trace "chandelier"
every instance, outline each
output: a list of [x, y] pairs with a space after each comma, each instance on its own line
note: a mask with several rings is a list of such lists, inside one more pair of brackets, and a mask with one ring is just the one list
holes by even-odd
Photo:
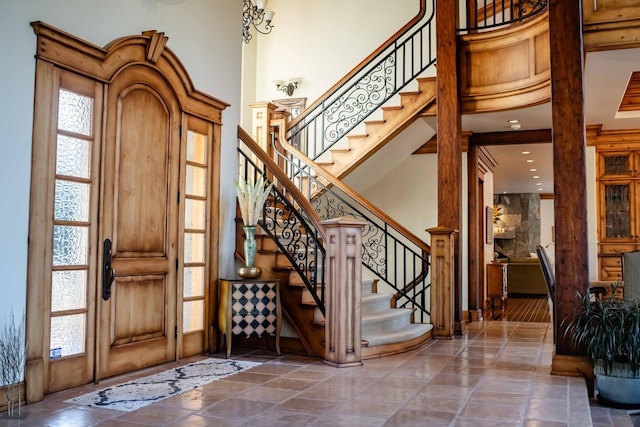
[[243, 0], [243, 39], [245, 43], [249, 43], [253, 36], [250, 32], [250, 27], [253, 26], [258, 33], [267, 34], [271, 33], [273, 27], [271, 23], [275, 12], [269, 10], [265, 10], [265, 6], [268, 0], [255, 0], [255, 5], [253, 0]]

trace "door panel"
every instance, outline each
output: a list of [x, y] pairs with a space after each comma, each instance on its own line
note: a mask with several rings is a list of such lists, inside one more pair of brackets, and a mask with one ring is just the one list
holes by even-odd
[[107, 122], [103, 169], [103, 187], [101, 240], [109, 239], [113, 241], [111, 266], [115, 272], [111, 299], [100, 301], [100, 313], [98, 329], [98, 379], [172, 360], [176, 358], [177, 252], [179, 156], [179, 133], [180, 113], [173, 93], [162, 78], [151, 69], [141, 66], [132, 66], [121, 72], [111, 86], [107, 98], [107, 116], [115, 119]]

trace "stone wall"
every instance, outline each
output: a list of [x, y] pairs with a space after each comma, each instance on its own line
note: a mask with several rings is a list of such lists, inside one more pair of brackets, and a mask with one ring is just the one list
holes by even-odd
[[494, 220], [494, 251], [500, 252], [511, 258], [525, 258], [536, 252], [536, 247], [540, 242], [540, 195], [533, 193], [521, 193], [517, 194], [494, 194], [494, 206], [499, 209], [497, 216]]

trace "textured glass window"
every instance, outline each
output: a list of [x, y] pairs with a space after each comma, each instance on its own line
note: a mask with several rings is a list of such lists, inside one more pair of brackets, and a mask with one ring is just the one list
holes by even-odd
[[59, 349], [62, 357], [83, 353], [85, 352], [85, 346], [86, 314], [78, 314], [76, 315], [71, 315], [51, 318], [51, 327], [50, 350]]
[[53, 265], [57, 266], [72, 265], [87, 265], [88, 241], [88, 227], [62, 226], [54, 226], [53, 241]]
[[86, 308], [86, 291], [87, 273], [84, 269], [77, 271], [52, 271], [52, 311], [57, 311], [77, 309], [82, 309]]
[[201, 200], [185, 199], [185, 228], [190, 229], [195, 229], [204, 230], [205, 226], [205, 215], [206, 209], [205, 201]]
[[203, 300], [196, 300], [194, 301], [188, 301], [184, 302], [183, 307], [183, 332], [185, 333], [193, 331], [204, 330], [204, 304]]
[[204, 197], [206, 196], [206, 169], [203, 168], [190, 166], [191, 167], [187, 167], [186, 176], [186, 194]]
[[620, 174], [625, 174], [629, 173], [630, 169], [629, 162], [629, 155], [621, 155], [619, 156], [608, 156], [604, 157], [604, 170], [605, 174], [609, 174], [613, 175]]
[[61, 135], [58, 135], [56, 158], [56, 174], [84, 178], [89, 178], [90, 170], [90, 145], [88, 141], [82, 140]]
[[184, 260], [185, 263], [204, 263], [204, 234], [198, 233], [185, 233], [185, 237]]
[[185, 298], [192, 297], [204, 296], [204, 267], [185, 267], [184, 272], [184, 294], [183, 294]]
[[199, 163], [205, 165], [206, 163], [206, 155], [207, 139], [206, 135], [199, 134], [192, 131], [188, 131], [187, 136], [187, 161]]
[[79, 134], [88, 136], [92, 134], [93, 104], [93, 99], [85, 96], [83, 96], [60, 88], [59, 95], [58, 129], [73, 132]]
[[56, 180], [55, 187], [55, 197], [54, 220], [81, 221], [86, 222], [89, 220], [90, 196], [90, 186], [86, 183], [80, 183], [60, 180]]
[[629, 238], [631, 235], [631, 206], [629, 196], [629, 185], [605, 185], [605, 219], [606, 237], [611, 238]]

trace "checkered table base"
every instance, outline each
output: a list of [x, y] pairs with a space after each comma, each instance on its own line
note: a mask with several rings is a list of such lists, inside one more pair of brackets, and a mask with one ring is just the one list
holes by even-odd
[[277, 283], [237, 283], [232, 285], [231, 295], [232, 319], [232, 323], [231, 327], [233, 335], [260, 336], [264, 333], [273, 334], [276, 332], [277, 321], [276, 306], [276, 289]]

